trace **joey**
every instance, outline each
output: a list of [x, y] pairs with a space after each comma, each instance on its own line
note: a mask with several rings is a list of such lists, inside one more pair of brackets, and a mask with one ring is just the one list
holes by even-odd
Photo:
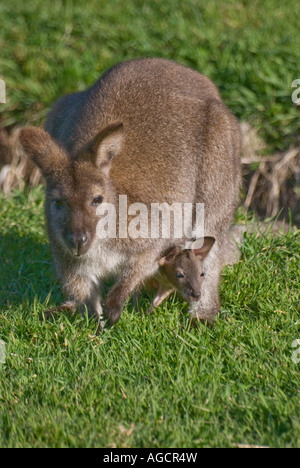
[[157, 290], [155, 296], [147, 313], [151, 313], [152, 309], [157, 307], [171, 294], [177, 290], [187, 302], [191, 303], [199, 300], [201, 296], [201, 291], [205, 273], [203, 267], [203, 259], [207, 256], [215, 241], [213, 237], [205, 237], [201, 247], [182, 250], [178, 247], [173, 248], [167, 255], [162, 257], [159, 261], [159, 270], [155, 277], [146, 283], [146, 287], [153, 288], [153, 285]]

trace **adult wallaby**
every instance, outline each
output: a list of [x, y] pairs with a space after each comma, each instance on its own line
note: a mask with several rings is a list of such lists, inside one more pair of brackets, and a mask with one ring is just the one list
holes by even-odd
[[148, 289], [157, 289], [155, 296], [147, 312], [151, 313], [152, 309], [157, 307], [173, 292], [178, 291], [184, 299], [190, 303], [200, 300], [202, 285], [205, 274], [203, 267], [203, 261], [206, 257], [214, 244], [215, 239], [211, 237], [205, 237], [201, 247], [194, 246], [189, 249], [182, 249], [178, 246], [174, 247], [168, 254], [159, 260], [159, 270], [155, 277], [148, 280], [145, 286]]
[[[95, 232], [98, 222], [97, 207], [105, 202], [113, 204], [118, 212], [120, 195], [126, 195], [128, 206], [136, 202], [149, 207], [153, 203], [204, 204], [205, 212], [204, 226], [205, 236], [212, 236], [217, 241], [204, 261], [206, 275], [203, 282], [201, 297], [191, 308], [191, 317], [212, 322], [220, 307], [218, 289], [224, 253], [237, 204], [240, 184], [240, 131], [238, 122], [222, 101], [214, 84], [206, 77], [181, 65], [162, 59], [141, 59], [122, 63], [111, 68], [88, 90], [66, 96], [57, 101], [48, 117], [45, 130], [26, 126], [20, 133], [20, 141], [25, 151], [40, 168], [46, 181], [46, 218], [56, 271], [71, 306], [98, 316], [104, 315], [113, 325], [120, 317], [124, 301], [146, 278], [154, 276], [158, 269], [158, 261], [174, 244], [184, 247], [186, 239], [160, 236], [156, 238], [134, 238], [124, 235], [124, 227], [117, 216], [116, 238], [99, 238]], [[120, 271], [117, 282], [107, 296], [103, 311], [101, 305], [101, 283], [114, 271]]]

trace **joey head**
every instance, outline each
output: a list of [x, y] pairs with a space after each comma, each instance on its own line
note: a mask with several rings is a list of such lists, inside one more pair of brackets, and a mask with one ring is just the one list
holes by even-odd
[[165, 256], [159, 260], [159, 271], [152, 280], [149, 280], [149, 287], [155, 285], [158, 289], [151, 305], [148, 311], [149, 314], [152, 309], [157, 307], [173, 292], [178, 291], [185, 300], [190, 303], [200, 300], [202, 285], [205, 274], [203, 267], [203, 261], [216, 241], [211, 237], [205, 237], [201, 247], [182, 250], [179, 246], [175, 247]]

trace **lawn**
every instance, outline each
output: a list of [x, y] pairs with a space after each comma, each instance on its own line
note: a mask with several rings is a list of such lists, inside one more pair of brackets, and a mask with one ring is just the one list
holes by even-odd
[[[0, 366], [0, 446], [5, 447], [198, 447], [235, 446], [239, 444], [296, 447], [300, 442], [299, 397], [300, 386], [299, 365], [293, 359], [293, 341], [300, 338], [299, 302], [300, 231], [279, 237], [247, 235], [242, 250], [242, 262], [224, 270], [221, 289], [222, 311], [213, 328], [189, 329], [186, 318], [186, 305], [177, 297], [169, 299], [150, 316], [135, 312], [130, 304], [125, 308], [120, 322], [102, 335], [95, 336], [97, 324], [82, 317], [71, 318], [65, 315], [52, 321], [40, 323], [38, 314], [60, 302], [61, 295], [52, 273], [50, 253], [43, 226], [43, 190], [39, 187], [29, 194], [16, 192], [9, 198], [0, 197], [0, 338], [6, 342], [6, 363]], [[142, 310], [146, 311], [150, 299], [143, 297]]]
[[[100, 336], [95, 335], [97, 324], [85, 317], [65, 315], [47, 322], [39, 322], [39, 314], [62, 301], [61, 291], [52, 271], [50, 250], [44, 228], [43, 187], [29, 191], [15, 192], [9, 196], [0, 195], [0, 339], [5, 342], [6, 362], [0, 365], [0, 447], [234, 447], [245, 444], [275, 447], [297, 447], [300, 443], [300, 383], [298, 358], [300, 354], [293, 344], [300, 336], [300, 230], [294, 230], [280, 236], [247, 234], [242, 249], [242, 259], [237, 265], [224, 269], [221, 287], [222, 310], [213, 327], [190, 328], [186, 318], [187, 305], [176, 296], [169, 299], [150, 316], [145, 315], [150, 300], [143, 296], [140, 314], [128, 303], [119, 322]], [[299, 109], [291, 102], [292, 82], [299, 77], [300, 52], [299, 31], [300, 3], [296, 0], [286, 3], [276, 0], [253, 1], [175, 0], [157, 1], [77, 1], [5, 0], [0, 3], [0, 78], [5, 79], [7, 87], [7, 104], [1, 105], [0, 126], [29, 124], [41, 125], [53, 100], [65, 93], [84, 89], [110, 66], [122, 60], [144, 56], [154, 56], [170, 58], [203, 72], [216, 82], [226, 103], [238, 117], [251, 123], [267, 143], [269, 151], [287, 148], [299, 133]], [[238, 222], [247, 217], [241, 208]]]
[[149, 2], [142, 0], [123, 1], [119, 0], [75, 0], [29, 0], [25, 2], [18, 0], [3, 0], [0, 4], [1, 29], [0, 34], [0, 77], [7, 82], [7, 105], [3, 107], [1, 125], [30, 123], [40, 125], [53, 101], [63, 94], [84, 89], [91, 84], [108, 68], [119, 61], [146, 56], [152, 56], [169, 58], [196, 69], [211, 78], [218, 86], [225, 101], [237, 117], [250, 123], [257, 129], [268, 145], [270, 151], [287, 148], [299, 132], [299, 108], [292, 103], [292, 82], [300, 76], [300, 36], [299, 31], [300, 1], [292, 0], [286, 3], [279, 0], [225, 0], [211, 0], [204, 2], [197, 0], [153, 0]]

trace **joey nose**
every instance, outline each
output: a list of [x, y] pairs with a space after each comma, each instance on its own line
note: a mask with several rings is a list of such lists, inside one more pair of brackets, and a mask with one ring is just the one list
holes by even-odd
[[201, 296], [201, 292], [200, 291], [196, 291], [192, 290], [190, 294], [190, 295], [194, 301], [195, 301], [199, 300]]

